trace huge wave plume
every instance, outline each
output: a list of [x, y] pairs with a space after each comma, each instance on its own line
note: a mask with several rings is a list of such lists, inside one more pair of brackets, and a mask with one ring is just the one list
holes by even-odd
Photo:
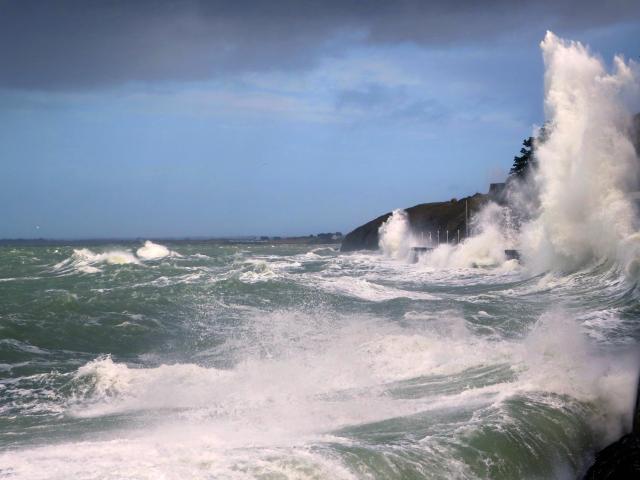
[[[562, 39], [549, 31], [540, 45], [545, 66], [544, 128], [542, 136], [540, 127], [534, 128], [534, 158], [528, 175], [524, 179], [508, 178], [507, 205], [487, 204], [471, 221], [475, 234], [458, 244], [440, 244], [420, 261], [433, 267], [501, 266], [507, 259], [503, 253], [508, 249], [519, 249], [526, 267], [534, 272], [555, 271], [574, 271], [594, 263], [613, 262], [633, 276], [640, 268], [640, 240], [637, 205], [640, 167], [634, 140], [634, 114], [640, 111], [640, 69], [635, 62], [616, 55], [611, 66], [582, 43]], [[404, 256], [416, 242], [417, 235], [403, 219], [401, 212], [397, 211], [380, 229], [380, 247], [392, 257]], [[399, 239], [399, 229], [405, 235]]]

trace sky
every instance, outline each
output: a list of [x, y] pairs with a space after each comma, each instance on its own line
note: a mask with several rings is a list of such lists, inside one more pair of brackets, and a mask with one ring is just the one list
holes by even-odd
[[0, 238], [144, 238], [206, 236], [293, 235], [348, 230], [390, 210], [431, 201], [441, 201], [487, 191], [489, 182], [503, 181], [523, 139], [543, 122], [543, 67], [539, 45], [547, 29], [564, 38], [584, 42], [610, 62], [614, 53], [640, 61], [640, 3], [636, 0], [576, 1], [450, 0], [446, 1], [282, 0], [178, 1], [0, 0]]

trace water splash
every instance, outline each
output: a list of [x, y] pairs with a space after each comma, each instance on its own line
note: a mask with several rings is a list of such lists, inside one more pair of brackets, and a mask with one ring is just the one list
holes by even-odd
[[[640, 110], [640, 77], [638, 64], [616, 55], [611, 69], [582, 43], [563, 40], [548, 31], [541, 45], [545, 66], [545, 140], [536, 144], [536, 166], [526, 182], [509, 181], [510, 205], [506, 207], [490, 202], [473, 220], [477, 234], [458, 244], [442, 244], [421, 259], [424, 265], [441, 268], [479, 266], [500, 266], [506, 261], [504, 250], [515, 248], [522, 252], [526, 264], [535, 274], [547, 271], [574, 271], [587, 265], [610, 261], [620, 266], [630, 275], [640, 272], [640, 239], [638, 215], [633, 193], [638, 190], [639, 162], [631, 136], [634, 112]], [[380, 247], [387, 256], [397, 259], [408, 259], [407, 252], [414, 243], [406, 214], [398, 209], [380, 229]]]
[[140, 258], [144, 260], [156, 260], [172, 255], [172, 252], [166, 247], [162, 245], [154, 243], [150, 241], [146, 241], [143, 246], [136, 250], [136, 255]]
[[533, 179], [539, 191], [540, 207], [537, 218], [522, 227], [521, 247], [527, 259], [537, 270], [574, 269], [594, 260], [605, 259], [627, 263], [632, 250], [638, 250], [638, 241], [635, 237], [638, 227], [636, 208], [628, 192], [637, 190], [638, 160], [630, 135], [632, 120], [631, 108], [637, 107], [640, 89], [637, 65], [616, 55], [611, 73], [604, 62], [580, 43], [565, 41], [548, 32], [541, 44], [545, 67], [545, 108], [549, 133], [546, 140], [537, 147], [538, 167]]
[[409, 255], [411, 248], [415, 243], [415, 241], [410, 224], [408, 215], [405, 210], [397, 209], [392, 214], [379, 228], [379, 246], [384, 254], [389, 257], [395, 259], [407, 259]]

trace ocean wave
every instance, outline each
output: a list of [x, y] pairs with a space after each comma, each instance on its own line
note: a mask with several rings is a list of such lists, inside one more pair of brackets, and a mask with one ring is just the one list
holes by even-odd
[[111, 250], [99, 253], [94, 252], [87, 248], [73, 249], [73, 254], [68, 258], [58, 263], [53, 266], [53, 271], [65, 274], [74, 272], [89, 273], [97, 273], [102, 270], [95, 265], [103, 264], [116, 265], [139, 264], [141, 263], [130, 250]]
[[167, 257], [181, 257], [178, 253], [172, 251], [163, 245], [157, 244], [147, 240], [144, 245], [136, 250], [136, 254], [138, 258], [148, 261], [153, 260], [158, 260]]

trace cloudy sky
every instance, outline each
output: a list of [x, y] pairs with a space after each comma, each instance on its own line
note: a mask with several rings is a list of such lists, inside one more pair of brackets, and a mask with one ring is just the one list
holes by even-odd
[[390, 209], [471, 194], [504, 177], [521, 142], [544, 117], [542, 109], [542, 63], [538, 45], [546, 30], [588, 44], [609, 61], [615, 52], [637, 60], [640, 55], [640, 2], [633, 0], [583, 1], [446, 0], [428, 1], [354, 0], [188, 1], [0, 0], [0, 237], [122, 237], [267, 235], [346, 231]]

